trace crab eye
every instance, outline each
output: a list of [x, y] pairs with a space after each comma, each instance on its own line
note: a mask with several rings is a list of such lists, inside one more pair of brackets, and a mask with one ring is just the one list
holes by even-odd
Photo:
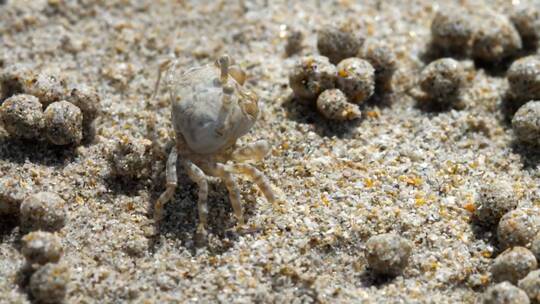
[[224, 54], [217, 59], [216, 64], [219, 67], [223, 67], [228, 68], [228, 67], [231, 63], [231, 58], [226, 54]]

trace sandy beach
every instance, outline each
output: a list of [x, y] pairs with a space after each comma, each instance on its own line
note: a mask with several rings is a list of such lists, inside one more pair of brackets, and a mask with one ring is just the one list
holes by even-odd
[[[101, 100], [101, 110], [95, 121], [95, 140], [76, 146], [55, 146], [42, 141], [14, 139], [0, 125], [0, 181], [13, 181], [0, 191], [0, 199], [18, 201], [41, 190], [57, 193], [65, 202], [66, 224], [57, 232], [64, 250], [60, 261], [69, 272], [64, 303], [474, 303], [492, 283], [489, 268], [500, 251], [494, 230], [480, 228], [472, 221], [472, 208], [479, 200], [479, 187], [496, 179], [510, 186], [519, 208], [540, 208], [540, 173], [538, 149], [517, 142], [510, 123], [500, 109], [508, 85], [503, 72], [476, 66], [466, 58], [463, 63], [470, 66], [463, 108], [426, 112], [409, 93], [423, 67], [430, 40], [430, 23], [436, 12], [458, 5], [507, 14], [520, 1], [376, 1], [301, 1], [63, 0], [7, 0], [0, 3], [0, 69], [21, 63], [36, 72], [47, 71], [61, 76], [69, 86], [88, 85], [96, 90]], [[149, 140], [149, 120], [156, 114], [157, 150], [167, 152], [174, 140], [168, 91], [160, 90], [156, 100], [151, 100], [160, 62], [172, 54], [183, 69], [208, 64], [226, 52], [247, 72], [246, 86], [260, 96], [260, 116], [250, 132], [238, 140], [240, 144], [266, 139], [272, 147], [269, 155], [255, 166], [268, 177], [281, 201], [271, 205], [250, 180], [241, 180], [241, 196], [249, 232], [238, 233], [226, 187], [216, 179], [210, 179], [207, 245], [198, 247], [194, 239], [197, 223], [197, 185], [180, 169], [174, 199], [167, 204], [160, 232], [155, 234], [153, 204], [165, 188], [165, 156], [147, 153], [148, 169], [133, 177], [116, 177], [110, 160], [121, 138]], [[395, 90], [386, 103], [373, 101], [362, 107], [362, 118], [349, 122], [328, 121], [311, 106], [296, 101], [289, 86], [288, 74], [300, 57], [317, 53], [317, 31], [327, 25], [344, 25], [368, 41], [385, 41], [396, 55], [398, 68], [393, 80]], [[24, 275], [25, 259], [21, 252], [21, 238], [25, 235], [17, 212], [0, 213], [0, 303], [35, 303]], [[381, 278], [369, 270], [364, 252], [366, 241], [373, 235], [394, 232], [414, 244], [407, 268], [396, 278]], [[288, 57], [285, 52], [287, 37], [291, 31], [300, 31], [305, 38], [300, 52]]]

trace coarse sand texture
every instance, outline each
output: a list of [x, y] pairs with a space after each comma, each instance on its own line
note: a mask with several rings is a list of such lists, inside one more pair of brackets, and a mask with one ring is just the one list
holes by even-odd
[[540, 0], [393, 0], [305, 0], [0, 0], [0, 303], [18, 303], [539, 303], [540, 269]]

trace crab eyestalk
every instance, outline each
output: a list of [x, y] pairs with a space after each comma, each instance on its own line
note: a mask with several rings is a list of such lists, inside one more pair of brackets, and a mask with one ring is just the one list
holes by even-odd
[[221, 71], [220, 80], [222, 84], [226, 84], [228, 80], [230, 61], [230, 57], [227, 55], [223, 55], [216, 61], [216, 65], [220, 68]]

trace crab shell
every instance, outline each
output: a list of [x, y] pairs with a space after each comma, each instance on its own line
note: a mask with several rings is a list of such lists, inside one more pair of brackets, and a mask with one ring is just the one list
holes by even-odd
[[[220, 69], [213, 64], [187, 70], [178, 81], [170, 83], [170, 90], [172, 106], [172, 121], [177, 137], [182, 136], [190, 150], [199, 154], [212, 154], [228, 148], [234, 145], [237, 139], [247, 133], [256, 121], [258, 114], [258, 97], [237, 82], [232, 74], [224, 80], [220, 78]], [[228, 114], [224, 107], [224, 97], [229, 97], [230, 105]], [[224, 93], [224, 85], [229, 87], [228, 94]]]

